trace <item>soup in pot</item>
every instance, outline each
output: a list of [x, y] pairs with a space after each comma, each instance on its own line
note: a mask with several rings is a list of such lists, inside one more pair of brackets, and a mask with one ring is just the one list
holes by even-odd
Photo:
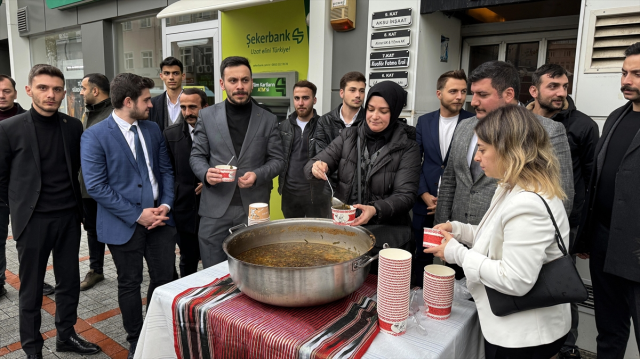
[[357, 258], [359, 254], [350, 250], [331, 245], [315, 243], [299, 242], [292, 242], [290, 243], [279, 243], [266, 245], [254, 248], [235, 256], [239, 260], [249, 263], [254, 264], [273, 267], [306, 267], [337, 264]]

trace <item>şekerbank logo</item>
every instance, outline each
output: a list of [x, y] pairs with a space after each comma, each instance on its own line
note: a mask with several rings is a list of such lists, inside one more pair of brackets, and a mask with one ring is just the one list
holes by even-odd
[[278, 43], [292, 41], [292, 40], [299, 44], [304, 40], [304, 32], [299, 28], [295, 28], [291, 33], [287, 28], [284, 32], [278, 33], [271, 33], [270, 31], [266, 34], [255, 33], [246, 35], [247, 43], [247, 47], [253, 44], [265, 44]]

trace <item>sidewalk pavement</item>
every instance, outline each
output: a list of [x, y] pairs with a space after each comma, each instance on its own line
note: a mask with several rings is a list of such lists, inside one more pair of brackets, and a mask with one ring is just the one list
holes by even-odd
[[[109, 358], [127, 358], [129, 345], [126, 341], [126, 333], [123, 326], [117, 299], [117, 277], [115, 265], [108, 250], [105, 255], [104, 268], [105, 280], [99, 283], [93, 288], [86, 291], [81, 291], [78, 309], [78, 319], [75, 326], [76, 332], [87, 340], [97, 344], [102, 348], [103, 352], [86, 358], [96, 359]], [[0, 355], [3, 359], [24, 358], [25, 354], [21, 349], [19, 334], [19, 322], [18, 291], [19, 287], [17, 251], [10, 227], [6, 247], [7, 269], [6, 273], [7, 281], [5, 287], [8, 292], [6, 296], [0, 297]], [[43, 357], [48, 359], [59, 358], [85, 358], [74, 353], [56, 353], [55, 348], [56, 331], [54, 322], [55, 310], [55, 295], [43, 297], [41, 331], [45, 340], [43, 351]], [[80, 249], [79, 262], [81, 281], [89, 270], [89, 260], [86, 233], [83, 229]], [[143, 299], [143, 311], [146, 311], [146, 295], [149, 279], [145, 263], [144, 276], [141, 291], [141, 295]], [[52, 262], [50, 257], [45, 279], [48, 284], [55, 285]], [[176, 255], [176, 269], [180, 256]]]

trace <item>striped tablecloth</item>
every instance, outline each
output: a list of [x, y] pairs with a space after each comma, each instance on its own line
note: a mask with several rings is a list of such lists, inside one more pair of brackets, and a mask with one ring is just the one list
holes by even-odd
[[[364, 359], [381, 358], [484, 358], [483, 342], [475, 306], [473, 302], [463, 301], [456, 301], [453, 306], [451, 318], [445, 321], [433, 321], [423, 317], [420, 322], [426, 330], [426, 334], [415, 325], [409, 325], [407, 333], [399, 337], [395, 337], [382, 333], [378, 334], [363, 357]], [[156, 289], [148, 310], [136, 351], [135, 358], [177, 358], [175, 350], [173, 312], [172, 305], [176, 297], [189, 288], [202, 287], [228, 274], [228, 265], [226, 261], [215, 266], [187, 277], [170, 283]]]

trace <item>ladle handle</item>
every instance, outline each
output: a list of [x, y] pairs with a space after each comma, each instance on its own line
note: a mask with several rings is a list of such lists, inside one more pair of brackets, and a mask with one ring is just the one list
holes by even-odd
[[379, 253], [372, 257], [366, 256], [365, 256], [359, 260], [355, 261], [352, 266], [352, 271], [356, 271], [361, 268], [363, 268], [374, 261], [374, 260], [378, 259], [379, 255]]
[[229, 229], [229, 233], [232, 234], [233, 234], [233, 231], [240, 228], [245, 227], [246, 229], [247, 225], [247, 224], [242, 223], [242, 224], [232, 227]]
[[[379, 257], [379, 254], [376, 254], [376, 255], [372, 257], [368, 256], [365, 256], [359, 260], [355, 261], [352, 266], [352, 270], [355, 271], [366, 266], [371, 263]], [[390, 247], [387, 242], [383, 244], [383, 249], [385, 249], [390, 248]]]

